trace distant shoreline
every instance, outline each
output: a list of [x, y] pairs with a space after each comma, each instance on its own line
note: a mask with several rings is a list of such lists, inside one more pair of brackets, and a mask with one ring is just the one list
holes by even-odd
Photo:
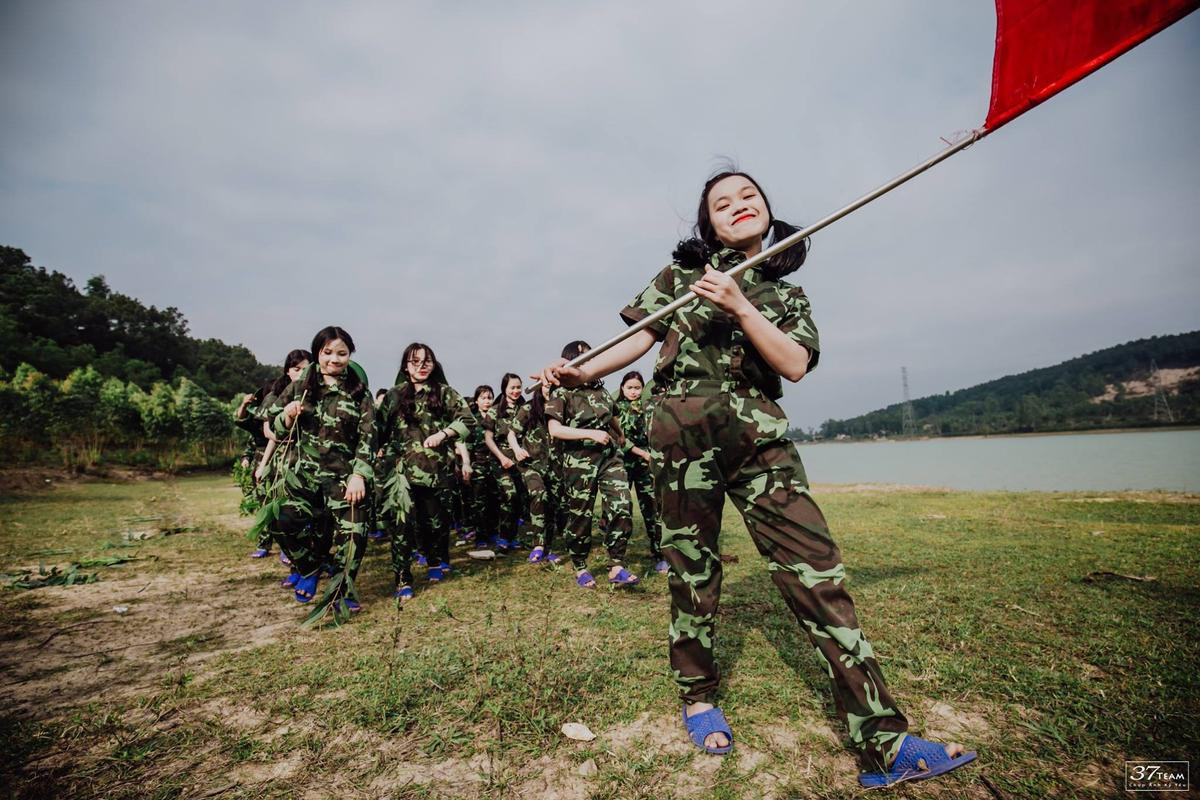
[[1180, 426], [1131, 427], [1084, 430], [1049, 431], [1022, 433], [971, 434], [960, 435], [874, 438], [868, 437], [841, 439], [795, 440], [798, 445], [844, 444], [867, 443], [890, 443], [947, 440], [965, 440], [1011, 438], [1026, 438], [1056, 436], [1076, 436], [1108, 434], [1191, 431], [1200, 430], [1200, 426], [1194, 425]]

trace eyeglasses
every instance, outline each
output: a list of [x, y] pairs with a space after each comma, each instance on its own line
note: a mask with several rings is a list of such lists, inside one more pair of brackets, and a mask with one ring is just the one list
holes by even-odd
[[427, 358], [422, 360], [412, 359], [408, 360], [408, 364], [416, 368], [427, 367], [433, 367], [436, 363], [431, 359]]

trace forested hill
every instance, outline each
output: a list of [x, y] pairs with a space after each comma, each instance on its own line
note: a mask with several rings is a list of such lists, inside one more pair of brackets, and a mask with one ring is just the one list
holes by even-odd
[[118, 378], [147, 390], [157, 382], [188, 378], [214, 397], [225, 399], [254, 389], [276, 374], [275, 369], [261, 364], [247, 348], [213, 339], [197, 340], [188, 335], [188, 322], [176, 307], [160, 309], [110, 289], [102, 275], [90, 278], [82, 292], [62, 273], [33, 266], [29, 257], [20, 249], [0, 245], [0, 368], [11, 375], [22, 362], [55, 379], [66, 378], [74, 369], [90, 366], [102, 375]]
[[[962, 435], [1062, 431], [1189, 424], [1200, 424], [1200, 331], [1137, 340], [1075, 358], [1060, 364], [1002, 378], [961, 390], [912, 400], [916, 435]], [[826, 421], [820, 428], [821, 437], [897, 436], [903, 433], [903, 405], [899, 403], [852, 419]], [[1159, 371], [1150, 372], [1154, 362]]]

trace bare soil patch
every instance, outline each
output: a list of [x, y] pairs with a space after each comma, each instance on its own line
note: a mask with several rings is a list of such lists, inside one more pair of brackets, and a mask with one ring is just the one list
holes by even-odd
[[113, 700], [147, 691], [174, 675], [192, 671], [217, 654], [261, 646], [297, 629], [297, 612], [278, 602], [277, 573], [255, 564], [109, 580], [81, 586], [37, 589], [41, 604], [27, 611], [21, 627], [29, 633], [9, 641], [0, 650], [0, 701], [14, 714], [38, 717], [46, 708]]

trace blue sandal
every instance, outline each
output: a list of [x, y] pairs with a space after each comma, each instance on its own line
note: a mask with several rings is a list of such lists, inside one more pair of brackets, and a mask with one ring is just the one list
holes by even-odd
[[890, 768], [885, 772], [863, 773], [858, 776], [861, 786], [869, 788], [889, 786], [904, 781], [920, 781], [943, 774], [973, 761], [978, 755], [974, 751], [966, 752], [956, 757], [950, 757], [946, 752], [943, 744], [929, 741], [913, 735], [908, 734], [902, 744]]
[[544, 548], [541, 546], [536, 546], [531, 551], [528, 557], [528, 561], [531, 563], [537, 563], [544, 560]]
[[427, 579], [430, 583], [437, 583], [443, 580], [443, 572], [441, 566], [432, 566], [428, 568]]
[[626, 568], [622, 567], [616, 576], [609, 578], [609, 583], [618, 588], [635, 586], [640, 582], [639, 578], [631, 573]]
[[[698, 747], [710, 754], [724, 755], [732, 750], [734, 739], [727, 721], [721, 709], [717, 707], [688, 716], [686, 702], [681, 711], [685, 728], [692, 742]], [[729, 744], [723, 747], [710, 747], [705, 744], [705, 738], [714, 733], [723, 733], [728, 738]]]
[[396, 589], [393, 595], [394, 598], [402, 602], [407, 600], [411, 600], [414, 596], [414, 589], [409, 585], [405, 584]]
[[295, 598], [298, 603], [307, 603], [311, 601], [315, 595], [319, 579], [319, 571], [310, 576], [306, 577], [300, 577], [295, 583]]
[[594, 589], [596, 585], [594, 577], [589, 572], [585, 570], [577, 576], [576, 581], [579, 587], [587, 589]]
[[286, 578], [281, 581], [281, 588], [294, 589], [296, 584], [300, 577], [300, 575], [296, 572], [291, 572]]
[[250, 558], [255, 559], [259, 559], [267, 557], [270, 555], [270, 550], [262, 548], [256, 548], [249, 556]]

